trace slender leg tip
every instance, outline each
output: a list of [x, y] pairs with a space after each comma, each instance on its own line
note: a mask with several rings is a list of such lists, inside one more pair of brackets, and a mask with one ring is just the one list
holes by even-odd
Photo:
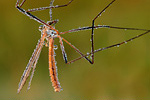
[[55, 90], [55, 92], [59, 92], [63, 90], [62, 88], [55, 88], [54, 92]]
[[21, 93], [20, 92], [20, 90], [17, 90], [17, 94]]
[[66, 59], [65, 61], [66, 65], [68, 62]]

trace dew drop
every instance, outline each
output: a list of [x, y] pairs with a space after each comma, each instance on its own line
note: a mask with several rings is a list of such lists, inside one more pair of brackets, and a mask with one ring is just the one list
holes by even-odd
[[58, 46], [56, 45], [54, 45], [54, 50], [57, 50], [58, 48]]
[[89, 55], [89, 53], [86, 54]]

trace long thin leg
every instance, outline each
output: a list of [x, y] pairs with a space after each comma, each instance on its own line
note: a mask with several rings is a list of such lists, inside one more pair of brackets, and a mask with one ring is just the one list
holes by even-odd
[[55, 92], [60, 92], [61, 91], [61, 87], [57, 76], [57, 67], [55, 63], [55, 59], [54, 55], [55, 57], [54, 52], [54, 40], [55, 39], [51, 38], [49, 40], [49, 70], [52, 84], [54, 88]]
[[67, 59], [67, 55], [65, 51], [62, 39], [63, 38], [58, 35], [59, 40], [61, 49], [62, 50], [63, 58], [66, 64], [68, 62]]
[[[36, 21], [49, 27], [52, 28], [52, 27], [37, 17], [33, 15], [30, 13], [29, 12], [31, 11], [25, 11], [25, 10], [21, 8], [23, 4], [24, 4], [26, 0], [23, 0], [19, 6], [19, 4], [20, 0], [17, 0], [15, 7], [21, 12], [26, 15], [32, 19], [34, 19]], [[70, 2], [64, 5], [56, 6], [51, 5], [53, 6], [45, 9], [50, 9], [50, 19], [52, 19], [52, 13], [51, 9], [54, 8], [64, 7], [70, 4], [73, 0], [70, 1]], [[54, 1], [54, 0], [52, 0], [51, 3], [52, 5]], [[44, 10], [44, 9], [43, 8], [43, 10]], [[35, 9], [35, 11], [36, 11], [36, 10]]]
[[[150, 30], [147, 31], [141, 34], [127, 40], [116, 44], [105, 47], [104, 48], [100, 48], [96, 50], [94, 50], [94, 53], [101, 51], [106, 50], [113, 47], [117, 47], [121, 45], [131, 41], [142, 36], [147, 34], [150, 33]], [[67, 63], [68, 64], [72, 63], [86, 56], [88, 56], [92, 54], [92, 51], [91, 53], [87, 53], [87, 54], [81, 57], [75, 59]]]
[[[20, 7], [18, 6], [20, 5], [16, 5], [16, 8], [21, 12], [32, 19], [33, 19], [38, 22], [47, 26], [51, 28], [50, 29], [54, 30], [58, 32], [57, 30], [52, 27], [52, 26], [47, 23], [46, 23], [37, 17], [28, 12], [27, 12], [23, 9]], [[19, 1], [16, 2], [19, 3]]]
[[20, 0], [17, 0], [16, 5], [17, 6], [22, 7], [22, 6], [26, 0], [23, 0], [19, 6], [19, 4]]
[[18, 6], [15, 7], [21, 12], [26, 15], [32, 19], [33, 19], [38, 22], [47, 26], [51, 28], [52, 27], [37, 17], [28, 12], [27, 12], [23, 9]]
[[[61, 48], [64, 60], [65, 60], [65, 63], [69, 62], [67, 61], [67, 57], [66, 52], [65, 52], [63, 43], [62, 39], [74, 49], [75, 49], [76, 53], [77, 52], [82, 56], [84, 56], [83, 53], [81, 53], [78, 49], [65, 39], [58, 35], [58, 37], [60, 41], [59, 40]], [[90, 61], [87, 57], [83, 57], [87, 60], [91, 63], [92, 63], [91, 60]]]
[[77, 52], [82, 56], [83, 56], [84, 56], [84, 58], [89, 62], [92, 64], [92, 61], [85, 56], [84, 55], [84, 54], [79, 51], [78, 49], [65, 39], [61, 37], [64, 41], [68, 44]]
[[[50, 16], [50, 21], [52, 21], [52, 9], [51, 7], [49, 12]], [[50, 5], [50, 7], [53, 6], [54, 0], [51, 0]]]
[[46, 7], [42, 7], [38, 8], [28, 9], [27, 12], [42, 11], [40, 10], [51, 9], [56, 8], [65, 7], [69, 5], [73, 0], [69, 1], [67, 4], [61, 5], [52, 6]]
[[22, 6], [25, 2], [27, 0], [23, 0], [21, 4], [20, 5], [21, 8]]
[[91, 55], [92, 59], [92, 63], [94, 63], [94, 25], [95, 21], [107, 8], [115, 1], [117, 0], [114, 0], [106, 6], [93, 20], [92, 23], [92, 28], [91, 41], [92, 49], [91, 47], [91, 52], [93, 52]]
[[20, 0], [17, 0], [16, 5], [14, 6], [19, 6], [19, 4]]
[[43, 35], [40, 40], [39, 40], [37, 45], [28, 63], [25, 70], [24, 71], [22, 76], [20, 80], [20, 82], [18, 88], [18, 94], [20, 92], [28, 77], [30, 73], [32, 67], [34, 64], [34, 68], [37, 62], [38, 58], [38, 57], [40, 54], [41, 49], [42, 49], [45, 37], [45, 35]]
[[[150, 31], [147, 29], [143, 29], [133, 28], [129, 28], [119, 27], [106, 25], [98, 25], [93, 27], [96, 29], [99, 28], [107, 28], [118, 29], [131, 30], [137, 30], [146, 31]], [[88, 30], [92, 29], [93, 28], [88, 26], [86, 27], [85, 27], [74, 29], [68, 31], [62, 32], [60, 32], [60, 34], [64, 34], [69, 33], [81, 31]]]
[[[118, 27], [114, 26], [104, 25], [98, 25], [93, 27], [97, 29], [98, 28], [108, 28], [117, 29], [130, 30], [135, 30], [146, 31], [150, 31], [150, 30], [146, 29], [130, 28]], [[78, 58], [80, 59], [84, 57], [87, 61], [88, 60], [92, 65], [92, 61], [87, 58], [86, 56], [93, 54], [92, 53], [92, 52], [89, 54], [85, 56], [85, 55], [80, 52], [79, 50], [66, 40], [63, 38], [62, 39], [73, 48], [80, 54], [81, 54], [82, 57]], [[92, 29], [92, 27], [81, 27], [83, 28], [73, 29], [68, 31], [62, 32], [59, 34], [63, 34], [75, 32], [86, 30]], [[70, 63], [74, 62], [74, 60], [69, 62], [66, 64], [70, 64]], [[140, 37], [140, 36], [139, 35], [139, 37]], [[138, 38], [138, 37], [137, 36], [137, 38]], [[95, 51], [94, 52], [95, 54]], [[76, 62], [76, 59], [75, 60]]]
[[49, 29], [51, 29], [57, 32], [57, 33], [59, 32], [50, 25], [46, 23], [37, 17], [28, 12], [27, 12], [23, 9], [17, 6], [15, 7], [21, 12], [26, 15], [32, 19], [33, 19], [38, 22], [47, 26], [51, 28]]

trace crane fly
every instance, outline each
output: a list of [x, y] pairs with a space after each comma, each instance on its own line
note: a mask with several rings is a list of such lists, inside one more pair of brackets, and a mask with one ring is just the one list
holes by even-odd
[[[117, 0], [112, 0], [103, 10], [98, 13], [96, 17], [92, 20], [92, 25], [90, 26], [78, 28], [63, 32], [59, 32], [56, 28], [55, 30], [55, 24], [59, 21], [57, 20], [52, 20], [52, 9], [57, 8], [65, 7], [72, 3], [73, 0], [69, 1], [67, 4], [61, 5], [53, 6], [54, 0], [51, 0], [50, 2], [50, 6], [46, 7], [35, 8], [33, 9], [24, 10], [22, 7], [26, 0], [22, 0], [22, 2], [19, 1], [21, 0], [17, 0], [16, 5], [15, 7], [21, 12], [25, 15], [38, 22], [42, 24], [43, 25], [39, 27], [39, 29], [41, 32], [41, 38], [39, 39], [35, 49], [24, 71], [20, 81], [18, 89], [18, 93], [20, 92], [26, 81], [29, 75], [30, 75], [29, 86], [28, 84], [28, 89], [30, 89], [31, 82], [33, 77], [37, 62], [39, 58], [40, 54], [41, 51], [44, 45], [49, 48], [49, 69], [52, 85], [54, 87], [54, 91], [56, 92], [60, 92], [62, 89], [59, 82], [57, 74], [57, 67], [55, 61], [55, 49], [54, 40], [55, 38], [59, 38], [60, 47], [62, 52], [63, 58], [66, 64], [69, 64], [74, 62], [82, 58], [85, 58], [89, 63], [93, 64], [94, 62], [94, 54], [97, 52], [101, 51], [114, 47], [119, 46], [133, 40], [142, 36], [150, 32], [150, 30], [145, 29], [131, 28], [118, 27], [114, 26], [104, 25], [95, 25], [95, 21], [108, 7], [116, 1]], [[100, 48], [95, 50], [94, 47], [94, 29], [98, 29], [99, 28], [109, 28], [116, 29], [135, 30], [144, 31], [143, 33], [136, 36], [125, 41], [111, 45], [106, 47]], [[84, 54], [78, 49], [68, 41], [61, 36], [59, 35], [63, 34], [81, 31], [83, 31], [84, 30], [91, 30], [91, 51], [90, 53]], [[67, 43], [70, 46], [78, 53], [81, 55], [80, 57], [70, 61], [67, 60], [67, 55], [64, 48], [63, 41]], [[50, 19], [50, 21], [46, 22], [43, 21], [37, 17], [31, 14], [30, 12], [45, 10], [45, 9], [49, 9]], [[91, 57], [91, 59], [88, 58], [89, 54]], [[31, 72], [31, 76], [30, 73], [30, 71]], [[32, 70], [32, 73], [31, 71]]]

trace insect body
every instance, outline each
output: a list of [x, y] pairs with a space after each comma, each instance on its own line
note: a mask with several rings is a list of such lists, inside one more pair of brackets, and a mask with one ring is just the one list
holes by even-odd
[[[34, 51], [31, 58], [30, 59], [28, 64], [24, 72], [19, 85], [18, 91], [19, 93], [26, 80], [29, 75], [29, 74], [31, 70], [31, 68], [33, 68], [29, 84], [28, 88], [29, 90], [31, 82], [34, 72], [37, 62], [38, 59], [42, 48], [44, 44], [48, 44], [47, 45], [49, 48], [49, 68], [51, 80], [55, 91], [57, 92], [61, 90], [61, 87], [58, 80], [57, 73], [57, 67], [55, 62], [55, 58], [54, 43], [54, 38], [60, 37], [59, 38], [61, 39], [58, 32], [54, 27], [55, 26], [51, 26], [51, 25], [56, 23], [58, 21], [51, 21], [53, 22], [48, 22], [48, 23], [51, 27], [46, 26], [44, 25], [45, 26], [40, 26], [39, 28], [41, 32], [41, 36], [40, 40], [39, 40], [35, 50]], [[44, 40], [46, 40], [46, 43], [44, 43]]]

